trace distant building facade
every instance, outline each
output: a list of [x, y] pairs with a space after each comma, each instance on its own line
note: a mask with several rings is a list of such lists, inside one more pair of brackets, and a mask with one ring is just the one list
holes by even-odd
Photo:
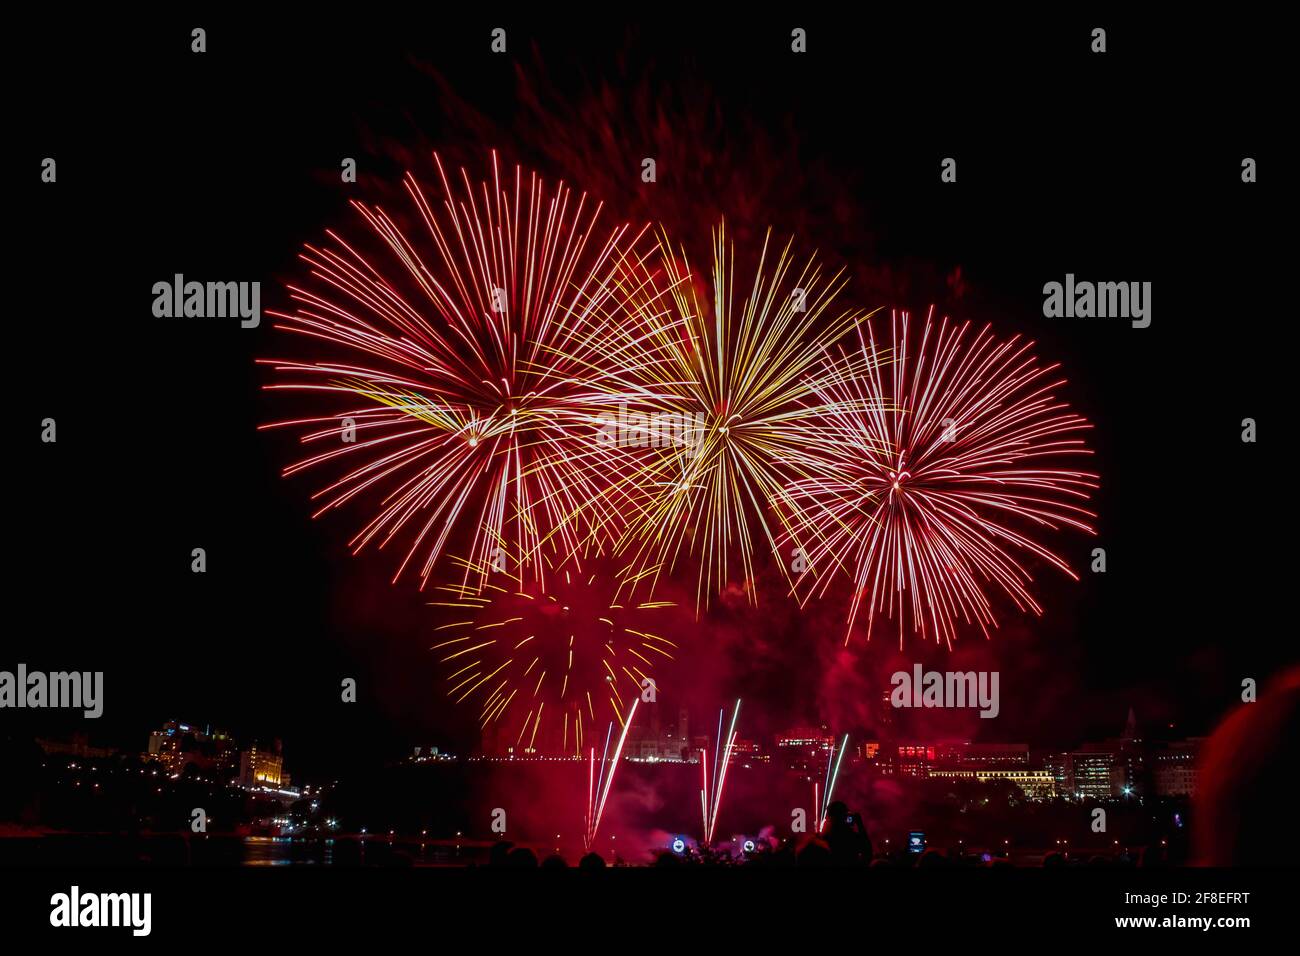
[[170, 773], [182, 773], [190, 766], [228, 778], [234, 776], [237, 767], [238, 753], [233, 738], [223, 730], [170, 720], [160, 729], [150, 732], [145, 757], [160, 764]]
[[1155, 791], [1158, 796], [1173, 797], [1190, 797], [1195, 795], [1198, 781], [1198, 759], [1203, 738], [1189, 738], [1185, 740], [1172, 742], [1162, 749], [1155, 751], [1151, 761], [1152, 765]]
[[263, 787], [278, 789], [285, 785], [283, 770], [283, 759], [278, 746], [271, 750], [264, 749], [255, 745], [240, 753], [239, 784], [245, 787]]
[[777, 735], [775, 739], [775, 752], [780, 763], [788, 769], [815, 775], [824, 774], [829, 762], [836, 738], [824, 728], [796, 727]]

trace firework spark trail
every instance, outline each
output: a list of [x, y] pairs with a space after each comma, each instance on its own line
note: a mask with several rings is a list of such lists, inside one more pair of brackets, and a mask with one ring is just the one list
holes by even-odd
[[[587, 826], [585, 837], [585, 845], [588, 850], [594, 846], [605, 807], [628, 732], [632, 724], [640, 698], [633, 698], [631, 707], [626, 717], [622, 722], [622, 728], [612, 760], [606, 761], [613, 722], [608, 725], [605, 747], [601, 762], [601, 771], [594, 790], [589, 785], [588, 808], [586, 816]], [[594, 748], [591, 748], [591, 758], [594, 768]], [[589, 781], [594, 774], [589, 770]]]
[[[826, 821], [830, 804], [833, 802], [833, 794], [838, 778], [840, 766], [849, 741], [849, 735], [845, 734], [837, 753], [833, 742], [828, 759], [826, 784], [820, 806], [820, 815], [817, 828], [819, 833], [824, 828]], [[817, 805], [816, 800], [817, 788], [815, 783], [815, 805]]]
[[[830, 313], [844, 282], [838, 274], [827, 279], [814, 257], [795, 269], [790, 244], [773, 252], [770, 230], [763, 243], [748, 292], [736, 290], [735, 254], [721, 225], [715, 232], [710, 290], [700, 298], [684, 252], [676, 256], [666, 237], [661, 239], [663, 281], [638, 283], [629, 308], [643, 320], [620, 353], [622, 373], [609, 381], [623, 396], [634, 396], [637, 413], [682, 416], [692, 425], [689, 440], [668, 442], [634, 456], [639, 466], [623, 476], [632, 513], [617, 547], [644, 565], [659, 565], [667, 574], [687, 555], [698, 559], [697, 613], [740, 572], [752, 602], [757, 542], [766, 541], [784, 575], [788, 572], [767, 519], [772, 503], [788, 503], [787, 486], [796, 479], [811, 481], [829, 477], [831, 468], [817, 435], [803, 425], [827, 413], [818, 397], [817, 381], [830, 347], [866, 317], [858, 312]], [[783, 522], [789, 506], [775, 511]], [[796, 530], [783, 524], [786, 537]]]
[[595, 764], [594, 747], [591, 747], [590, 754], [586, 809], [584, 817], [584, 849], [591, 849], [591, 828], [594, 814], [595, 792]]
[[824, 825], [826, 815], [826, 810], [829, 803], [830, 795], [830, 786], [835, 749], [833, 741], [828, 755], [827, 762], [825, 785], [822, 791], [823, 795], [822, 801], [819, 807], [818, 831], [819, 833]]
[[846, 627], [846, 644], [865, 603], [869, 640], [878, 614], [897, 619], [901, 647], [908, 619], [918, 636], [952, 645], [959, 623], [978, 625], [986, 637], [997, 622], [987, 589], [990, 584], [1007, 595], [1021, 611], [1043, 612], [1031, 593], [1030, 558], [1047, 562], [1077, 580], [1068, 563], [1029, 534], [1067, 527], [1093, 534], [1095, 514], [1083, 507], [1098, 484], [1098, 475], [1061, 465], [1068, 458], [1093, 454], [1078, 435], [1092, 426], [1053, 394], [1065, 381], [1053, 377], [1058, 365], [1041, 366], [1019, 336], [999, 343], [987, 327], [970, 336], [970, 323], [934, 322], [931, 310], [918, 343], [912, 341], [907, 313], [892, 315], [890, 348], [879, 347], [869, 324], [859, 332], [859, 350], [844, 358], [840, 373], [821, 376], [817, 386], [826, 418], [802, 423], [810, 439], [824, 443], [837, 465], [831, 474], [793, 482], [786, 491], [793, 507], [791, 523], [803, 536], [788, 538], [805, 549], [810, 567], [796, 584], [802, 602], [825, 593], [838, 571], [847, 572], [854, 583]]
[[[588, 796], [586, 811], [584, 818], [584, 848], [590, 850], [594, 841], [593, 831], [596, 813], [597, 797], [599, 785], [596, 781], [595, 766], [595, 748], [591, 747], [590, 754]], [[607, 726], [607, 732], [601, 760], [601, 779], [603, 776], [613, 727], [612, 722]]]
[[737, 737], [736, 725], [741, 702], [737, 699], [725, 739], [722, 730], [724, 712], [720, 710], [717, 743], [712, 779], [709, 774], [707, 749], [700, 751], [703, 774], [703, 786], [701, 791], [704, 831], [703, 843], [707, 846], [712, 844], [716, 827], [717, 817], [721, 804], [728, 768]]
[[702, 748], [701, 753], [702, 787], [700, 793], [702, 817], [702, 835], [706, 841], [709, 830], [709, 784], [708, 755], [707, 748]]
[[[415, 562], [423, 587], [448, 545], [465, 537], [475, 566], [487, 565], [497, 539], [507, 539], [530, 559], [552, 535], [569, 551], [590, 540], [616, 536], [620, 483], [608, 480], [622, 466], [616, 450], [592, 440], [607, 404], [620, 396], [602, 376], [612, 371], [606, 331], [613, 319], [635, 326], [622, 299], [635, 295], [638, 308], [652, 307], [656, 296], [635, 285], [644, 272], [637, 249], [645, 232], [614, 226], [603, 241], [595, 236], [601, 207], [559, 185], [554, 191], [519, 167], [504, 181], [493, 152], [491, 182], [473, 183], [463, 168], [456, 189], [435, 153], [443, 199], [433, 203], [410, 172], [403, 181], [423, 237], [409, 236], [385, 210], [354, 202], [380, 258], [330, 230], [328, 243], [302, 253], [314, 283], [288, 286], [295, 312], [274, 312], [276, 328], [299, 337], [320, 354], [302, 359], [265, 359], [280, 379], [266, 389], [301, 393], [313, 402], [332, 400], [329, 413], [263, 425], [299, 429], [301, 443], [326, 448], [284, 469], [285, 476], [333, 465], [340, 473], [312, 497], [321, 503], [314, 517], [352, 502], [372, 515], [350, 542], [352, 550], [409, 540], [393, 581]], [[542, 574], [542, 561], [532, 561], [532, 573]]]
[[477, 694], [481, 730], [499, 725], [521, 751], [561, 753], [581, 758], [588, 727], [597, 727], [597, 700], [621, 726], [628, 703], [638, 699], [658, 660], [671, 658], [677, 644], [648, 630], [654, 612], [671, 607], [671, 602], [618, 597], [636, 589], [637, 579], [649, 575], [610, 563], [597, 553], [590, 561], [604, 566], [584, 569], [576, 555], [559, 561], [543, 551], [548, 570], [549, 588], [523, 576], [518, 555], [490, 568], [473, 568], [472, 578], [487, 580], [479, 590], [460, 583], [436, 587], [448, 598], [432, 605], [447, 609], [450, 620], [436, 628], [440, 640], [430, 648], [441, 653], [440, 662], [448, 666], [448, 695], [458, 704]]

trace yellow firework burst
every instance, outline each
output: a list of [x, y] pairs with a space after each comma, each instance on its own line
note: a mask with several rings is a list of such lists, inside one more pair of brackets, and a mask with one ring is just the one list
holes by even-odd
[[671, 602], [629, 597], [655, 569], [633, 570], [603, 555], [547, 557], [548, 567], [544, 585], [537, 574], [525, 573], [523, 563], [500, 549], [493, 564], [469, 567], [468, 579], [485, 581], [482, 589], [456, 583], [438, 587], [445, 600], [433, 602], [449, 620], [436, 626], [433, 648], [447, 668], [447, 694], [457, 703], [475, 700], [488, 748], [514, 748], [514, 752], [583, 756], [583, 741], [590, 743], [593, 729], [614, 720], [621, 725], [632, 701], [654, 686], [653, 671], [656, 663], [671, 659], [677, 644], [651, 631], [658, 612], [673, 606]]
[[844, 283], [840, 272], [827, 278], [814, 255], [798, 267], [791, 255], [791, 242], [774, 252], [769, 229], [748, 283], [738, 279], [735, 253], [721, 224], [714, 234], [712, 272], [708, 284], [693, 276], [684, 252], [675, 253], [665, 237], [660, 240], [663, 283], [634, 291], [645, 299], [622, 350], [626, 378], [620, 394], [638, 396], [620, 424], [621, 444], [630, 445], [637, 466], [624, 471], [637, 489], [635, 506], [616, 549], [632, 556], [638, 567], [671, 569], [687, 555], [697, 560], [696, 607], [703, 607], [740, 572], [750, 597], [761, 545], [788, 578], [787, 555], [777, 554], [777, 531], [787, 526], [788, 487], [797, 480], [814, 480], [831, 472], [824, 449], [802, 424], [825, 413], [819, 376], [852, 374], [843, 363], [826, 363], [830, 347], [867, 317], [867, 313], [833, 310]]

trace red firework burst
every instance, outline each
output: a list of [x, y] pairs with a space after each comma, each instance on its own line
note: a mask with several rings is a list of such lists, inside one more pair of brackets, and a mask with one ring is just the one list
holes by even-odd
[[285, 469], [284, 474], [336, 465], [331, 482], [314, 495], [321, 514], [355, 499], [371, 516], [349, 544], [355, 551], [401, 539], [406, 550], [393, 581], [416, 560], [422, 587], [450, 542], [465, 550], [472, 567], [493, 567], [502, 541], [540, 578], [546, 563], [534, 558], [545, 541], [571, 551], [600, 534], [609, 513], [614, 450], [591, 439], [599, 432], [601, 409], [618, 401], [617, 391], [601, 380], [610, 363], [605, 330], [618, 327], [630, 276], [641, 273], [635, 251], [641, 236], [623, 224], [595, 238], [600, 206], [560, 185], [553, 190], [519, 168], [503, 181], [493, 153], [491, 181], [474, 184], [464, 169], [456, 190], [435, 154], [442, 196], [432, 204], [410, 172], [403, 181], [418, 224], [410, 236], [381, 208], [352, 203], [368, 227], [369, 253], [331, 231], [326, 245], [305, 247], [312, 282], [288, 287], [296, 311], [276, 314], [277, 328], [304, 338], [330, 357], [265, 361], [284, 379], [266, 388], [301, 392], [333, 405], [327, 414], [269, 424], [303, 429], [300, 441], [322, 449]]
[[860, 332], [859, 350], [838, 363], [846, 374], [827, 376], [819, 386], [827, 416], [807, 426], [836, 459], [835, 475], [796, 482], [788, 489], [799, 510], [794, 522], [808, 565], [801, 581], [803, 597], [824, 593], [834, 577], [826, 569], [846, 570], [853, 582], [846, 642], [865, 604], [868, 640], [880, 614], [897, 621], [901, 646], [908, 617], [916, 635], [951, 645], [959, 623], [977, 624], [986, 636], [997, 623], [988, 590], [1003, 591], [1021, 611], [1042, 612], [1031, 592], [1031, 560], [1042, 560], [1078, 580], [1067, 561], [1034, 538], [1034, 533], [1067, 527], [1094, 534], [1086, 504], [1099, 476], [1067, 467], [1071, 459], [1092, 454], [1078, 435], [1092, 426], [1054, 395], [1064, 381], [1055, 377], [1058, 365], [1038, 365], [1028, 341], [998, 341], [987, 326], [972, 335], [970, 323], [934, 322], [932, 310], [916, 343], [906, 313], [891, 316], [889, 348], [878, 346], [871, 326]]

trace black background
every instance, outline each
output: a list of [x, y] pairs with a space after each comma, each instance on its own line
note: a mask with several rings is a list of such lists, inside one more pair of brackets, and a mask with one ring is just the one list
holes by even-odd
[[[89, 728], [93, 741], [143, 750], [148, 731], [170, 717], [225, 725], [241, 736], [284, 737], [290, 769], [329, 773], [426, 743], [472, 744], [471, 721], [444, 703], [423, 634], [423, 601], [412, 585], [389, 587], [389, 556], [347, 554], [353, 519], [308, 520], [311, 481], [278, 476], [294, 449], [255, 428], [274, 417], [253, 359], [277, 353], [269, 318], [255, 331], [229, 321], [154, 319], [151, 285], [171, 277], [263, 281], [263, 310], [286, 305], [278, 281], [294, 275], [299, 246], [349, 218], [345, 203], [432, 146], [465, 150], [464, 129], [442, 112], [430, 67], [506, 137], [480, 145], [573, 181], [582, 171], [555, 167], [540, 144], [514, 135], [517, 64], [541, 59], [561, 99], [605, 78], [715, 103], [723, 138], [752, 124], [798, 142], [799, 154], [835, 178], [864, 218], [815, 242], [830, 259], [888, 270], [907, 301], [881, 301], [877, 287], [851, 282], [848, 294], [864, 306], [929, 305], [1037, 339], [1040, 354], [1066, 365], [1071, 403], [1092, 420], [1103, 489], [1096, 502], [1110, 571], [1063, 590], [1062, 611], [1037, 634], [1039, 684], [1026, 675], [1019, 690], [1057, 695], [1058, 726], [1031, 728], [1008, 707], [1005, 738], [1115, 732], [1127, 702], [1201, 732], [1236, 700], [1242, 677], [1265, 678], [1294, 657], [1281, 608], [1291, 515], [1281, 448], [1293, 365], [1282, 196], [1280, 31], [1253, 18], [1142, 24], [1118, 13], [874, 16], [814, 11], [720, 13], [652, 8], [633, 26], [612, 13], [365, 8], [288, 16], [202, 12], [114, 18], [52, 16], [16, 29], [10, 43], [29, 67], [9, 88], [20, 131], [7, 151], [20, 214], [11, 232], [6, 366], [15, 383], [10, 421], [9, 621], [0, 668], [105, 670], [106, 716]], [[1041, 286], [1070, 272], [1084, 279], [1153, 282], [1153, 325], [1138, 331], [1123, 321], [1043, 319]], [[8, 711], [2, 720], [22, 732], [55, 734], [87, 729], [74, 715]], [[795, 167], [768, 171], [813, 207], [830, 201]], [[788, 205], [767, 212], [777, 230], [794, 230], [806, 216]], [[954, 303], [943, 280], [958, 267], [973, 292]], [[508, 27], [511, 56], [489, 53], [489, 30]], [[339, 704], [341, 677], [360, 679], [361, 703]], [[341, 157], [360, 159], [361, 183], [339, 183]], [[789, 54], [790, 27], [809, 30], [809, 54]], [[939, 183], [941, 157], [958, 158], [958, 184]], [[1110, 51], [1091, 55], [1089, 31], [1106, 26]], [[58, 159], [58, 184], [38, 181], [42, 157]], [[58, 444], [39, 443], [40, 419], [58, 420]], [[1260, 421], [1259, 444], [1239, 441], [1244, 416]], [[792, 720], [804, 705], [795, 694], [770, 706]], [[208, 53], [190, 53], [190, 28], [207, 28]], [[1072, 540], [1070, 558], [1085, 569], [1092, 540]], [[1258, 160], [1260, 183], [1241, 183], [1242, 157]], [[191, 548], [207, 548], [208, 573], [190, 573]], [[674, 190], [674, 169], [660, 168], [658, 190]]]

